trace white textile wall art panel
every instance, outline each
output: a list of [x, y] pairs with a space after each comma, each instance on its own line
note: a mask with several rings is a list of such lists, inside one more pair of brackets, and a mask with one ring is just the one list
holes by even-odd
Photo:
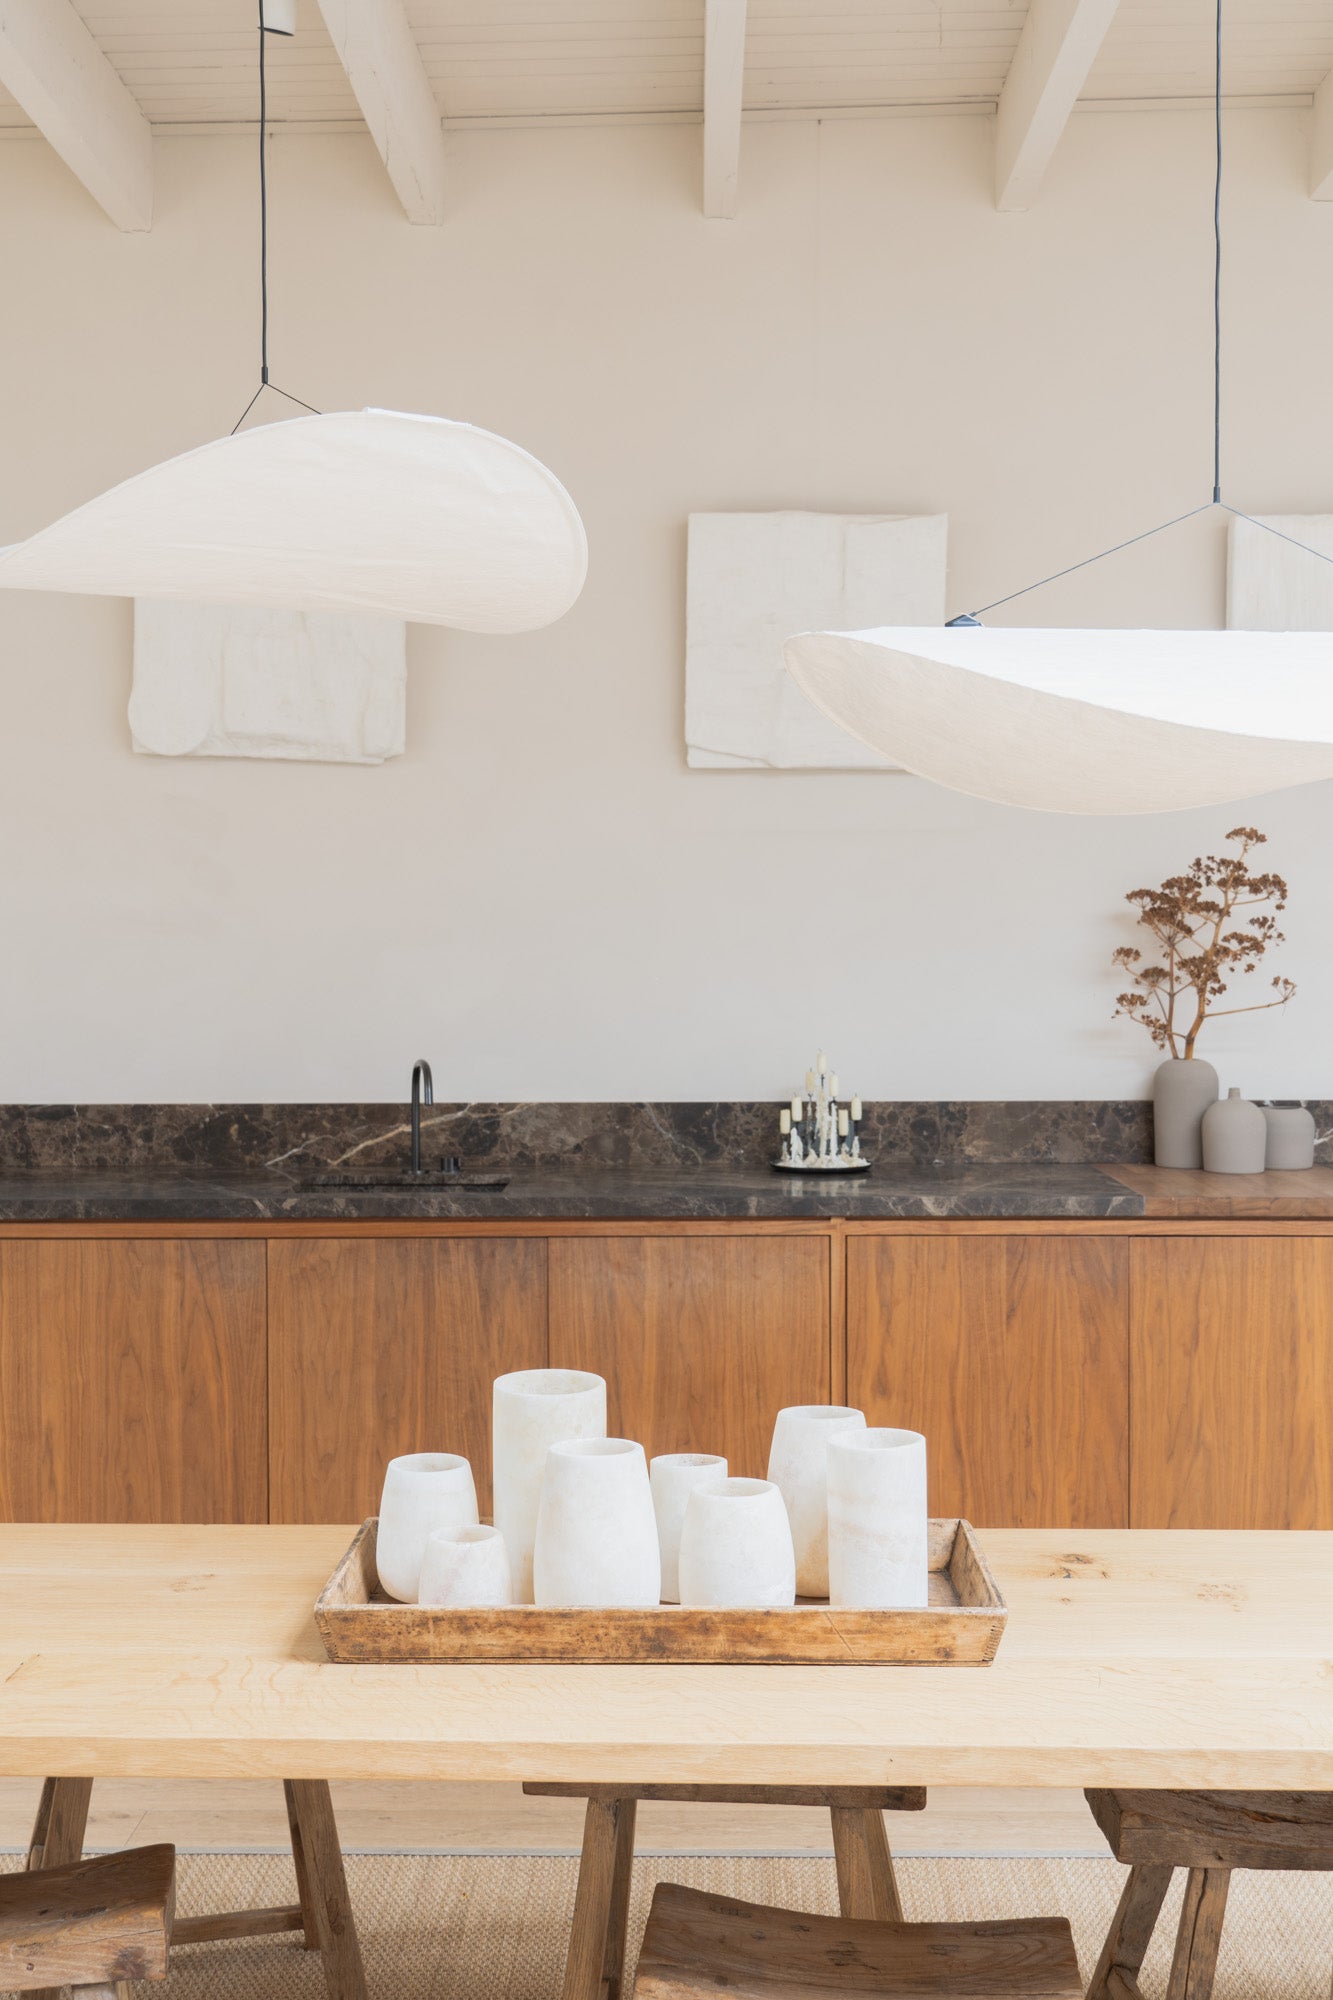
[[1227, 623], [1230, 630], [1333, 631], [1333, 515], [1267, 515], [1251, 521], [1234, 516], [1230, 523], [1228, 556]]
[[855, 769], [891, 771], [900, 767], [843, 731], [815, 708], [784, 669], [783, 643], [794, 634], [812, 630], [855, 630], [890, 624], [944, 624], [947, 516], [839, 515], [800, 511], [762, 513], [695, 513], [689, 517], [687, 600], [686, 735], [688, 764], [696, 768]]
[[375, 764], [403, 753], [405, 742], [405, 621], [375, 614], [313, 612], [252, 606], [201, 604], [164, 599], [135, 600], [134, 675], [129, 711], [134, 751], [165, 756], [236, 757]]

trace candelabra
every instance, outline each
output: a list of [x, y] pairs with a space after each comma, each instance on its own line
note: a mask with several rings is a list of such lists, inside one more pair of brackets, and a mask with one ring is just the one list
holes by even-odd
[[863, 1113], [860, 1097], [852, 1096], [846, 1103], [840, 1101], [838, 1076], [830, 1073], [826, 1056], [820, 1051], [814, 1068], [806, 1071], [804, 1095], [796, 1094], [780, 1113], [781, 1150], [772, 1164], [778, 1170], [803, 1173], [858, 1173], [867, 1171], [872, 1163], [862, 1154], [858, 1127]]

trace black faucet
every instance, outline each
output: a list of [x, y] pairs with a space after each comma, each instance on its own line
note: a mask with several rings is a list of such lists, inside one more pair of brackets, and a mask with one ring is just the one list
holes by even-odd
[[422, 1174], [421, 1154], [421, 1104], [433, 1105], [433, 1081], [430, 1063], [424, 1059], [418, 1059], [413, 1066], [411, 1085], [411, 1172], [415, 1177]]

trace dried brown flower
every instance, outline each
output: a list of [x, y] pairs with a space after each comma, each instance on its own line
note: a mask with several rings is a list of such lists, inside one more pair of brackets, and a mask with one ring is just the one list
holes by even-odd
[[[1155, 1044], [1174, 1056], [1193, 1057], [1199, 1033], [1206, 1019], [1286, 1005], [1297, 989], [1289, 979], [1274, 976], [1271, 983], [1277, 997], [1250, 1005], [1218, 1010], [1213, 1003], [1226, 993], [1228, 976], [1252, 974], [1268, 948], [1285, 940], [1272, 912], [1286, 908], [1288, 885], [1278, 874], [1251, 872], [1248, 857], [1267, 837], [1252, 827], [1237, 827], [1225, 837], [1241, 844], [1238, 855], [1196, 857], [1184, 873], [1167, 878], [1159, 888], [1132, 890], [1125, 899], [1139, 910], [1138, 922], [1149, 931], [1164, 962], [1143, 963], [1144, 953], [1130, 945], [1116, 949], [1112, 962], [1129, 974], [1134, 989], [1119, 993], [1115, 1013], [1143, 1023]], [[1266, 904], [1272, 909], [1246, 918], [1237, 914]]]

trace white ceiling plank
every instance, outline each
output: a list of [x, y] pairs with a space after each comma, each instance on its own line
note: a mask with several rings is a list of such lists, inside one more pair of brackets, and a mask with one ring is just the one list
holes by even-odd
[[124, 231], [145, 231], [151, 228], [153, 185], [151, 130], [142, 112], [69, 0], [0, 0], [0, 80], [46, 139], [115, 224]]
[[1333, 201], [1333, 71], [1329, 71], [1317, 89], [1313, 97], [1310, 151], [1310, 194], [1314, 200]]
[[440, 112], [401, 0], [318, 0], [320, 11], [372, 137], [408, 219], [418, 224], [440, 224], [446, 215], [447, 168]]
[[1031, 204], [1115, 14], [1118, 0], [1032, 0], [998, 103], [995, 143], [995, 204], [998, 210], [1024, 210]]
[[738, 178], [745, 67], [746, 0], [706, 0], [704, 59], [703, 212], [710, 218], [735, 218], [738, 204]]

